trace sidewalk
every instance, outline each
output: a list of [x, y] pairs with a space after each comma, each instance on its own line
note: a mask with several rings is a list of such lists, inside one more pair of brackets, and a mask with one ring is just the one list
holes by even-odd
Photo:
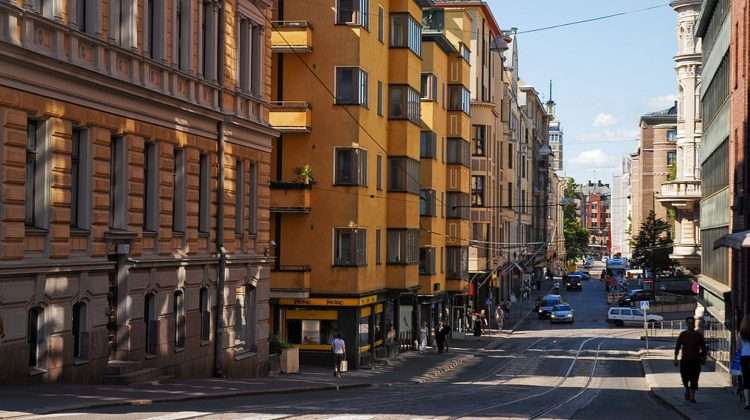
[[673, 366], [673, 351], [665, 349], [642, 351], [641, 359], [646, 379], [653, 394], [659, 399], [679, 412], [686, 419], [707, 419], [714, 420], [727, 419], [750, 418], [750, 412], [743, 409], [743, 402], [736, 394], [730, 381], [729, 374], [712, 362], [706, 363], [700, 376], [699, 389], [696, 395], [697, 404], [689, 402], [684, 399], [684, 389], [682, 385], [678, 367]]
[[330, 368], [306, 367], [300, 374], [282, 374], [259, 378], [239, 378], [235, 379], [209, 378], [156, 382], [125, 386], [111, 385], [83, 385], [65, 384], [0, 386], [0, 420], [33, 414], [46, 414], [66, 411], [126, 405], [143, 405], [161, 402], [206, 399], [344, 389], [398, 382], [428, 382], [459, 366], [465, 361], [473, 357], [477, 350], [494, 344], [498, 337], [482, 337], [478, 339], [470, 338], [464, 339], [452, 339], [450, 352], [439, 354], [431, 349], [424, 353], [410, 352], [401, 354], [399, 361], [346, 373], [342, 378], [335, 378]]

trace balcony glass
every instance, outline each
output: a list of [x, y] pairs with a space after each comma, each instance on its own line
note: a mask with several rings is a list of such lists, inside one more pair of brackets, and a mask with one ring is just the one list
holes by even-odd
[[441, 33], [445, 30], [444, 14], [444, 10], [440, 9], [428, 9], [423, 11], [423, 17], [422, 21], [423, 27], [423, 33]]

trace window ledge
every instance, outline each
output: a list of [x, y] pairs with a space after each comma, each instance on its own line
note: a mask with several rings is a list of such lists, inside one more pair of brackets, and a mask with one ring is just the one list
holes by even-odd
[[29, 374], [31, 376], [36, 376], [40, 375], [45, 374], [48, 372], [46, 369], [36, 367], [32, 367], [31, 369], [30, 367]]
[[70, 229], [70, 235], [76, 237], [86, 237], [90, 235], [91, 231], [87, 229], [84, 229], [72, 227]]
[[175, 353], [179, 353], [184, 352], [185, 348], [183, 347], [175, 347], [174, 350]]
[[48, 229], [45, 229], [36, 227], [26, 226], [25, 231], [26, 235], [29, 236], [46, 236], [48, 233]]
[[156, 231], [144, 230], [142, 232], [142, 236], [151, 238], [156, 237], [158, 233]]
[[176, 238], [185, 238], [186, 235], [185, 232], [173, 231], [173, 237]]
[[74, 365], [76, 366], [87, 365], [89, 362], [89, 360], [87, 359], [74, 358]]
[[254, 357], [258, 354], [254, 351], [248, 350], [242, 350], [240, 353], [236, 353], [233, 360], [238, 361], [244, 360]]
[[158, 355], [154, 354], [147, 353], [144, 358], [147, 360], [151, 360], [157, 358], [157, 356]]
[[198, 237], [201, 238], [209, 238], [210, 234], [209, 232], [198, 232]]

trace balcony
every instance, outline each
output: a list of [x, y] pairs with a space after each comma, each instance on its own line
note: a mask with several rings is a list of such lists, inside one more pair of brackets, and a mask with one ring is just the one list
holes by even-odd
[[283, 101], [281, 102], [271, 102], [269, 109], [269, 122], [271, 126], [283, 133], [309, 133], [311, 130], [311, 106], [306, 102], [299, 102]]
[[272, 51], [275, 53], [303, 53], [312, 51], [312, 29], [307, 21], [273, 21], [273, 30], [271, 36]]
[[680, 208], [686, 208], [698, 203], [701, 198], [701, 181], [676, 181], [664, 182], [661, 186], [661, 190], [656, 197], [658, 201], [665, 205]]
[[288, 295], [289, 293], [298, 292], [309, 294], [310, 286], [310, 280], [311, 268], [307, 265], [281, 265], [272, 270], [271, 281], [271, 289], [273, 294], [280, 295]]
[[271, 202], [270, 211], [273, 213], [311, 213], [311, 194], [312, 184], [281, 182], [271, 182]]

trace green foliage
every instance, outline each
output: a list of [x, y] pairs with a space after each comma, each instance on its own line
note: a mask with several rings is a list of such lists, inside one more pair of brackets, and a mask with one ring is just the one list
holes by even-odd
[[573, 200], [577, 195], [575, 191], [576, 185], [573, 178], [567, 178], [567, 183], [565, 189], [565, 196], [568, 200], [563, 209], [564, 217], [564, 232], [566, 255], [567, 261], [573, 261], [585, 256], [585, 249], [588, 245], [589, 239], [589, 234], [587, 230], [580, 225], [576, 216], [576, 205]]
[[280, 354], [283, 349], [293, 348], [294, 346], [288, 343], [286, 340], [282, 339], [275, 335], [272, 335], [269, 340], [269, 350], [270, 354]]
[[314, 178], [311, 166], [309, 164], [305, 164], [303, 167], [297, 168], [297, 176], [298, 182], [305, 184], [310, 184], [314, 182]]
[[667, 181], [674, 181], [677, 177], [677, 168], [675, 163], [668, 165], [668, 168]]
[[673, 264], [669, 257], [672, 251], [672, 240], [669, 234], [671, 231], [671, 225], [663, 220], [656, 218], [654, 211], [651, 211], [648, 217], [641, 226], [638, 236], [633, 239], [633, 251], [631, 262], [635, 267], [649, 269], [654, 272], [664, 271], [672, 268]]

